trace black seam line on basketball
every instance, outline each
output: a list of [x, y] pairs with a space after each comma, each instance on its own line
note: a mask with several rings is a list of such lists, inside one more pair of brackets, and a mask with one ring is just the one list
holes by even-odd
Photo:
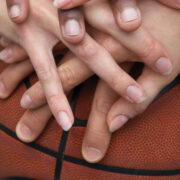
[[166, 93], [176, 86], [177, 85], [179, 85], [180, 83], [180, 75], [176, 77], [173, 81], [160, 91], [160, 92], [153, 101], [153, 102], [157, 100], [161, 97]]
[[33, 179], [25, 177], [9, 177], [5, 179], [0, 179], [1, 180], [36, 180], [38, 179]]
[[25, 143], [19, 140], [15, 133], [16, 132], [11, 131], [10, 129], [6, 127], [2, 124], [0, 122], [0, 130], [1, 130], [5, 133], [11, 137], [15, 139], [23, 144], [24, 144], [30, 147], [43, 153], [56, 158], [57, 156], [57, 152], [54, 151], [48, 148], [47, 148], [35, 143]]
[[68, 155], [64, 155], [64, 160], [71, 163], [80, 165], [88, 167], [93, 169], [100, 170], [112, 173], [125, 174], [131, 175], [148, 176], [170, 176], [179, 175], [180, 173], [180, 169], [170, 170], [154, 170], [136, 169], [126, 168], [114, 166], [106, 165], [95, 163], [96, 164], [91, 164], [82, 159], [76, 158]]
[[[66, 146], [68, 138], [68, 136], [69, 132], [67, 132], [63, 131], [62, 136], [60, 140], [59, 150], [58, 151], [58, 155], [56, 161], [56, 165], [55, 169], [54, 180], [59, 180], [61, 175], [62, 169], [62, 165], [64, 157], [64, 153]], [[70, 104], [71, 106], [72, 112], [74, 113], [76, 105], [79, 95], [81, 87], [81, 85], [77, 87], [74, 90], [71, 100]]]
[[82, 120], [76, 117], [75, 118], [75, 122], [73, 126], [74, 127], [86, 127], [87, 125], [87, 120]]

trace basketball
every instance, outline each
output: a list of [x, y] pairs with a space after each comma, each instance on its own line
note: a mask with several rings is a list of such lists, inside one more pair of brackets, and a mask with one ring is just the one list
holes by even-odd
[[[53, 117], [49, 122], [46, 128], [39, 138], [35, 142], [27, 144], [20, 141], [15, 134], [15, 128], [18, 121], [25, 111], [20, 106], [20, 100], [24, 92], [38, 80], [34, 74], [29, 77], [25, 79], [8, 99], [0, 100], [0, 178], [14, 177], [35, 179], [38, 180], [97, 180], [137, 180], [167, 180], [176, 180], [180, 179], [180, 99], [180, 79], [176, 79], [178, 82], [171, 85], [168, 91], [159, 98], [156, 99], [144, 113], [131, 120], [121, 129], [112, 135], [112, 139], [107, 154], [101, 162], [95, 164], [91, 164], [85, 161], [81, 154], [81, 149], [82, 141], [96, 86], [94, 79], [90, 79], [83, 84], [74, 89], [70, 102], [75, 118], [75, 122], [73, 128], [68, 132], [64, 132], [57, 124]], [[0, 72], [5, 68], [5, 64], [0, 64]]]

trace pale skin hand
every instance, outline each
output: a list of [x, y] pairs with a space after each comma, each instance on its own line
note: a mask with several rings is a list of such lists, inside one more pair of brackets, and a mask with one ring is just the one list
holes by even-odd
[[[140, 57], [142, 61], [148, 63], [156, 71], [167, 74], [171, 72], [171, 64], [168, 57], [166, 53], [158, 43], [151, 37], [149, 33], [142, 28], [136, 33], [132, 34], [127, 41], [121, 37], [122, 32], [117, 33], [114, 37], [117, 38], [117, 34], [119, 36], [119, 40], [122, 44]], [[141, 17], [140, 13], [136, 0], [112, 0], [113, 12], [117, 23], [121, 29], [128, 31], [136, 30], [140, 26], [141, 22]], [[80, 26], [82, 26], [82, 16], [79, 16], [80, 11], [79, 9], [78, 13], [70, 13], [72, 15], [67, 15], [72, 11], [67, 12], [59, 11], [60, 17], [60, 24], [62, 35], [65, 41], [73, 43], [77, 43], [81, 41], [84, 36], [81, 30]], [[91, 4], [89, 9], [89, 5], [85, 5], [87, 13], [86, 14], [87, 18], [92, 26], [98, 27], [99, 27], [99, 30], [112, 34], [108, 31], [107, 26], [104, 27], [100, 24], [97, 26], [97, 23], [93, 21], [95, 19], [91, 14], [94, 14], [95, 17], [101, 12], [103, 12], [107, 5], [104, 7], [105, 1], [103, 0], [98, 1], [94, 0], [90, 0], [87, 4]], [[57, 7], [61, 9], [67, 9], [82, 5], [89, 0], [54, 0], [53, 4]], [[8, 5], [10, 14], [14, 8], [17, 12], [17, 5], [21, 4], [18, 12], [21, 12], [18, 20], [23, 18], [22, 14], [27, 15], [27, 9], [28, 3], [24, 0], [20, 4], [20, 0], [7, 0]], [[180, 3], [176, 0], [159, 0], [163, 3], [171, 7], [180, 8]], [[109, 23], [106, 25], [111, 25], [113, 20], [107, 15], [109, 19]], [[91, 10], [91, 6], [93, 6], [95, 10]], [[96, 8], [92, 5], [96, 3]], [[136, 41], [136, 44], [131, 43]], [[90, 10], [90, 16], [88, 15]], [[167, 71], [167, 66], [169, 68]], [[71, 16], [71, 18], [67, 17]]]
[[[143, 112], [153, 100], [162, 88], [174, 79], [180, 72], [179, 57], [180, 57], [179, 48], [180, 41], [175, 38], [180, 35], [179, 24], [180, 24], [179, 17], [180, 14], [174, 11], [174, 12], [169, 9], [162, 7], [154, 2], [148, 1], [141, 2], [141, 6], [143, 17], [146, 20], [144, 25], [150, 30], [155, 38], [160, 41], [168, 52], [173, 61], [174, 69], [172, 74], [167, 79], [153, 72], [149, 69], [145, 68], [142, 75], [138, 79], [138, 81], [147, 91], [148, 100], [145, 102], [139, 105], [132, 104], [121, 98], [114, 103], [114, 98], [117, 94], [114, 93], [105, 83], [101, 82], [100, 83], [96, 90], [95, 98], [93, 104], [94, 110], [93, 108], [90, 114], [90, 118], [88, 121], [88, 127], [85, 134], [82, 147], [82, 153], [85, 159], [89, 162], [97, 162], [103, 158], [105, 154], [109, 144], [110, 140], [110, 132], [114, 132], [120, 128], [130, 119]], [[157, 22], [156, 29], [153, 25], [155, 25], [154, 18], [156, 18]], [[105, 111], [102, 111], [102, 108], [105, 103], [106, 105]], [[106, 117], [108, 122], [108, 128], [106, 124], [102, 123], [106, 121]], [[174, 19], [175, 24], [170, 28]], [[164, 27], [167, 31], [162, 34]], [[162, 22], [162, 15], [166, 20]], [[107, 117], [103, 115], [107, 113]], [[109, 128], [109, 131], [106, 129]], [[150, 9], [147, 7], [151, 7]], [[89, 153], [89, 149], [91, 150]]]
[[[114, 27], [117, 31], [114, 37], [119, 40], [120, 43], [126, 47], [139, 56], [142, 61], [146, 63], [150, 66], [156, 71], [166, 74], [170, 74], [171, 70], [171, 63], [166, 52], [163, 49], [150, 35], [144, 28], [140, 28], [137, 32], [127, 36], [123, 31], [118, 31], [118, 27]], [[124, 30], [135, 30], [140, 24], [141, 20], [140, 16], [140, 12], [136, 4], [136, 0], [119, 0], [117, 1], [113, 1], [112, 4], [114, 10], [113, 12], [116, 18], [115, 18], [118, 25]], [[60, 24], [62, 36], [64, 40], [73, 43], [79, 42], [83, 39], [84, 35], [83, 35], [80, 27], [82, 26], [82, 16], [77, 15], [82, 13], [80, 11], [76, 11], [76, 13], [69, 11], [60, 11], [60, 19]], [[98, 15], [103, 13], [104, 9], [109, 8], [109, 12], [112, 9], [109, 6], [108, 1], [100, 0], [90, 0], [85, 7], [85, 11], [86, 17], [91, 25], [107, 33], [112, 34], [107, 27], [112, 24], [114, 19], [113, 16], [106, 15], [109, 20], [105, 26], [105, 27], [101, 25], [101, 23], [97, 25], [96, 21], [96, 17], [102, 17]], [[62, 1], [55, 0], [54, 3], [57, 6], [62, 9], [67, 9], [81, 5], [88, 0], [68, 0]], [[176, 4], [171, 2], [170, 4], [172, 5]], [[9, 6], [9, 9], [12, 9], [12, 6]], [[12, 4], [11, 0], [8, 1]], [[135, 44], [131, 43], [135, 41]], [[163, 68], [167, 66], [169, 68]], [[22, 0], [22, 5], [24, 2]], [[126, 37], [125, 39], [122, 37]], [[96, 6], [93, 5], [96, 4]]]
[[[179, 18], [179, 13], [159, 5], [154, 2], [148, 1], [142, 3], [142, 8], [145, 8], [143, 14], [146, 20], [145, 26], [152, 31], [153, 36], [167, 49], [173, 61], [173, 64], [175, 68], [172, 73], [168, 78], [162, 76], [156, 73], [154, 73], [149, 69], [145, 69], [144, 74], [139, 80], [143, 86], [149, 89], [148, 94], [148, 101], [142, 105], [137, 105], [131, 104], [124, 100], [125, 99], [120, 99], [120, 107], [124, 107], [123, 110], [118, 109], [117, 103], [112, 107], [117, 107], [118, 113], [122, 113], [126, 112], [129, 117], [133, 117], [144, 110], [148, 105], [154, 98], [159, 91], [161, 89], [178, 75], [180, 71], [179, 62], [179, 50], [180, 42], [178, 38], [180, 33], [179, 27], [180, 23]], [[112, 118], [108, 118], [108, 123], [109, 127], [107, 127], [106, 120], [106, 115], [111, 107], [113, 103], [116, 99], [118, 95], [113, 92], [106, 84], [101, 82], [98, 86], [95, 97], [93, 108], [88, 123], [88, 127], [84, 138], [82, 151], [85, 159], [90, 162], [96, 162], [103, 158], [105, 154], [109, 144], [111, 134], [108, 130], [108, 128], [113, 131], [111, 123], [114, 116], [117, 112], [115, 108], [112, 108], [108, 116]], [[46, 105], [41, 108], [34, 110], [30, 110], [26, 112], [19, 122], [17, 127], [19, 127], [21, 123], [24, 123], [30, 127], [33, 133], [28, 139], [29, 142], [37, 138], [47, 122], [51, 114]], [[114, 41], [110, 38], [106, 38], [106, 35], [99, 36], [99, 40], [112, 53], [114, 58], [122, 62], [123, 61], [122, 57], [129, 59], [130, 57], [125, 55], [127, 52], [122, 49], [117, 42]], [[78, 60], [74, 58], [72, 60], [70, 57], [71, 61], [64, 66], [65, 70], [68, 67], [73, 76], [69, 76], [71, 81], [68, 87], [72, 86], [77, 83], [75, 79], [79, 79], [79, 74], [74, 67], [75, 63], [78, 70], [83, 68], [83, 64]], [[93, 157], [89, 157], [86, 151], [87, 147], [91, 147], [97, 151], [99, 156]], [[31, 121], [30, 121], [35, 113], [39, 118], [40, 122], [36, 128]], [[87, 68], [85, 72], [81, 72], [81, 76], [89, 73], [90, 76], [90, 72]], [[126, 121], [118, 121], [121, 127]], [[40, 88], [36, 88], [37, 91], [34, 91], [34, 98], [36, 93], [40, 91]], [[162, 22], [162, 14], [167, 16]], [[62, 82], [67, 82], [67, 76], [64, 74], [65, 81]], [[98, 121], [94, 122], [94, 117], [98, 117]], [[19, 133], [21, 139], [24, 140], [22, 134]], [[157, 19], [156, 23], [153, 21], [154, 17]], [[144, 7], [152, 7], [152, 9], [147, 9]], [[65, 89], [67, 88], [66, 83], [64, 83]], [[105, 104], [107, 108], [103, 109], [104, 105]], [[172, 25], [172, 21], [177, 22]], [[100, 104], [96, 104], [97, 102], [101, 102]], [[68, 70], [63, 72], [69, 72]], [[98, 98], [101, 101], [97, 101]], [[125, 54], [122, 55], [123, 51]], [[118, 56], [119, 52], [121, 54]], [[33, 92], [31, 94], [33, 97]], [[102, 113], [102, 109], [104, 110]]]
[[[57, 37], [61, 39], [61, 35], [57, 32], [51, 32], [50, 27], [54, 27], [53, 30], [58, 28], [58, 24], [53, 21], [47, 21], [52, 24], [45, 23], [44, 20], [46, 20], [52, 16], [56, 16], [56, 13], [52, 6], [49, 7], [48, 2], [45, 5], [44, 2], [31, 1], [30, 4], [32, 6], [32, 10], [30, 18], [24, 23], [20, 26], [16, 26], [14, 32], [18, 34], [16, 41], [17, 42], [24, 46], [29, 55], [30, 55], [31, 61], [35, 69], [40, 80], [46, 95], [47, 100], [52, 111], [58, 123], [62, 126], [64, 130], [68, 130], [72, 126], [73, 120], [72, 112], [71, 111], [62, 89], [61, 85], [60, 80], [55, 69], [55, 63], [54, 63], [51, 51], [53, 46], [57, 43]], [[118, 74], [123, 75], [127, 78], [128, 83], [132, 86], [137, 88], [138, 92], [138, 98], [131, 100], [137, 103], [142, 102], [144, 99], [142, 91], [136, 82], [127, 74], [121, 69], [118, 66], [113, 60], [111, 56], [105, 49], [100, 46], [94, 41], [86, 34], [84, 39], [79, 46], [75, 45], [69, 45], [70, 48], [84, 61], [96, 72], [98, 72], [98, 75], [105, 79], [111, 86], [112, 84], [111, 79]], [[112, 69], [105, 68], [106, 73], [99, 71], [101, 65], [100, 63], [95, 65], [91, 60], [94, 59], [98, 60], [103, 58], [104, 67], [112, 66]], [[121, 92], [127, 90], [123, 89], [119, 86], [114, 86], [115, 90], [125, 96], [125, 97], [132, 95], [128, 92]], [[24, 96], [23, 100], [21, 101], [21, 105], [26, 108], [31, 102], [28, 96]], [[3, 27], [1, 31], [2, 34], [9, 35], [7, 32], [8, 27]], [[1, 55], [2, 59], [4, 59], [6, 53], [2, 52]], [[1, 20], [8, 20], [7, 17]], [[16, 36], [13, 34], [12, 39]], [[51, 14], [47, 12], [54, 12]], [[43, 16], [46, 15], [47, 19]], [[37, 51], [36, 47], [39, 47]], [[43, 8], [41, 3], [43, 3]], [[5, 13], [3, 11], [2, 15]], [[98, 53], [95, 52], [98, 50]], [[43, 26], [43, 28], [40, 27]], [[46, 39], [43, 38], [46, 37]], [[33, 46], [30, 45], [33, 44]]]
[[[50, 95], [50, 90], [54, 90], [53, 86], [57, 84], [52, 85], [52, 82], [55, 82], [56, 79], [51, 76], [52, 72], [45, 68], [50, 67], [50, 64], [45, 64], [46, 62], [45, 60], [44, 63], [40, 62], [42, 56], [40, 52], [47, 53], [42, 57], [49, 57], [49, 54], [45, 45], [51, 50], [53, 45], [57, 41], [57, 37], [63, 41], [73, 52], [95, 72], [103, 79], [114, 89], [120, 94], [126, 98], [130, 101], [136, 103], [140, 103], [145, 100], [144, 93], [142, 89], [138, 85], [133, 78], [132, 78], [119, 67], [115, 62], [110, 54], [102, 47], [97, 43], [86, 33], [82, 42], [77, 45], [69, 44], [63, 40], [61, 34], [59, 34], [58, 27], [59, 27], [55, 9], [50, 2], [46, 1], [47, 5], [44, 1], [30, 1], [30, 6], [32, 7], [31, 18], [28, 18], [28, 21], [20, 26], [16, 26], [16, 31], [22, 36], [20, 44], [25, 46], [25, 48], [30, 56], [33, 66], [36, 67], [36, 71], [39, 70], [37, 74], [44, 83], [42, 83], [45, 93], [49, 92], [46, 96], [52, 111], [59, 123], [64, 127], [64, 121], [57, 119], [64, 119], [59, 117], [57, 104], [59, 104], [58, 98], [54, 98], [55, 96]], [[23, 107], [29, 108], [30, 101], [26, 95], [26, 100], [22, 101], [21, 100]], [[112, 79], [116, 79], [117, 75], [124, 77], [123, 82], [122, 79], [117, 79], [115, 83]], [[136, 96], [132, 96], [132, 92], [128, 90], [133, 88], [136, 92]], [[39, 49], [35, 49], [35, 47], [41, 47], [41, 45], [37, 44], [42, 42], [43, 46], [41, 50]], [[44, 36], [46, 38], [46, 42], [43, 43]], [[70, 13], [76, 13], [72, 9]], [[4, 32], [6, 36], [6, 28], [4, 28]], [[28, 44], [34, 44], [33, 48]], [[47, 41], [47, 37], [49, 37], [50, 42]], [[64, 106], [67, 103], [63, 103], [62, 99], [61, 101]], [[43, 28], [38, 29], [38, 26], [43, 27]], [[30, 20], [34, 18], [34, 22]], [[53, 62], [47, 60], [48, 63]], [[102, 63], [104, 67], [102, 70]], [[41, 41], [38, 40], [42, 37]], [[55, 93], [62, 91], [59, 90]], [[55, 99], [55, 103], [52, 99]], [[71, 125], [73, 120], [71, 119]], [[72, 114], [69, 112], [71, 117]], [[67, 111], [69, 110], [67, 106]], [[43, 2], [43, 6], [41, 3]], [[38, 59], [37, 54], [39, 57]]]
[[[135, 0], [114, 0], [113, 3], [113, 10], [116, 20], [118, 24], [122, 29], [131, 31], [136, 29], [140, 26], [141, 22], [141, 14], [139, 9], [137, 5], [137, 1]], [[8, 7], [9, 15], [12, 20], [17, 23], [21, 23], [25, 21], [28, 15], [29, 11], [29, 5], [27, 0], [6, 0]], [[70, 9], [84, 4], [91, 0], [54, 0], [53, 2], [54, 6], [59, 8], [60, 9]], [[180, 9], [180, 1], [178, 0], [160, 0], [158, 1], [168, 6], [173, 8]]]
[[[95, 72], [103, 79], [117, 92], [131, 102], [136, 103], [141, 103], [147, 99], [145, 93], [141, 87], [115, 63], [110, 54], [86, 34], [85, 35], [83, 41], [77, 45], [69, 44], [62, 40], [78, 57], [82, 60]], [[161, 71], [161, 73], [166, 74], [171, 73], [171, 64], [166, 55], [162, 48], [149, 37], [145, 42], [141, 38], [142, 42], [140, 47], [134, 46], [131, 42], [131, 49], [138, 47], [135, 51], [139, 51], [139, 54], [144, 57], [145, 62], [150, 66], [156, 71]], [[52, 4], [44, 4], [44, 2], [42, 7], [41, 1], [30, 1], [34, 13], [36, 18], [42, 21], [45, 29], [49, 32], [51, 32], [53, 28], [53, 33], [60, 39], [62, 38], [60, 34], [56, 31], [58, 28], [57, 20], [48, 20], [50, 13], [47, 13], [47, 10], [54, 11], [48, 7]], [[122, 32], [114, 25], [113, 30], [115, 27], [116, 31], [113, 35], [115, 38], [119, 38], [119, 41], [123, 40], [126, 45], [128, 44], [130, 39], [134, 42], [139, 36], [139, 32], [144, 34], [145, 37], [147, 32], [141, 30], [135, 33], [135, 37], [128, 39], [128, 36]], [[145, 44], [151, 47], [146, 50], [146, 47], [141, 53], [141, 46]], [[76, 10], [69, 11], [70, 16], [77, 14]], [[30, 38], [30, 34], [23, 39], [27, 39], [29, 36], [28, 42], [32, 41], [34, 37]], [[26, 34], [26, 36], [29, 29], [33, 30], [31, 25], [32, 28], [26, 28], [27, 32], [21, 32], [22, 34]], [[35, 62], [36, 68], [39, 68], [40, 65]], [[23, 103], [27, 109], [29, 106], [25, 103]], [[154, 53], [149, 55], [149, 51], [153, 51]], [[34, 54], [30, 50], [29, 48], [29, 54]], [[91, 13], [92, 7], [88, 13], [92, 14]], [[153, 60], [159, 59], [156, 63]], [[52, 16], [55, 16], [55, 12], [53, 12]], [[110, 15], [110, 19], [112, 19], [113, 15]], [[44, 65], [43, 69], [48, 65]], [[123, 77], [123, 79], [115, 77]], [[45, 23], [45, 21], [50, 23], [51, 24]], [[93, 25], [97, 23], [92, 22]], [[104, 68], [102, 70], [102, 63]], [[53, 106], [52, 110], [56, 108]], [[35, 31], [37, 27], [34, 27]], [[28, 43], [26, 43], [26, 44], [28, 48]], [[27, 96], [25, 101], [27, 102]], [[54, 111], [53, 114], [57, 114]], [[44, 76], [39, 76], [42, 78]], [[45, 92], [48, 90], [46, 88]], [[49, 97], [54, 97], [53, 95]], [[52, 106], [50, 102], [50, 107]], [[111, 32], [108, 33], [112, 34]]]
[[[36, 17], [36, 13], [31, 11], [31, 15], [25, 23], [21, 25], [17, 26], [11, 23], [7, 17], [5, 1], [1, 1], [1, 25], [4, 21], [6, 25], [1, 27], [0, 32], [4, 35], [11, 38], [11, 39], [18, 43], [26, 49], [33, 65], [41, 82], [43, 88], [46, 95], [47, 100], [52, 112], [56, 119], [59, 124], [65, 130], [69, 130], [71, 127], [74, 121], [72, 112], [67, 99], [63, 91], [61, 83], [54, 60], [52, 53], [52, 49], [57, 42], [58, 42], [58, 38], [54, 35], [41, 27]], [[0, 53], [1, 59], [5, 60], [9, 55], [9, 51], [4, 51]], [[1, 81], [1, 85], [3, 88], [3, 84]], [[1, 91], [1, 95], [3, 98], [3, 94]], [[8, 31], [9, 28], [12, 31]], [[24, 105], [22, 101], [22, 106]], [[9, 27], [8, 25], [9, 22]], [[11, 33], [11, 37], [10, 36]]]

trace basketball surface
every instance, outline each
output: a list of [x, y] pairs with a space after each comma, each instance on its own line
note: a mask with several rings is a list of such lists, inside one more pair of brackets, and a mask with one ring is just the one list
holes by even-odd
[[[75, 116], [75, 122], [73, 128], [68, 132], [63, 132], [54, 119], [50, 120], [45, 130], [42, 134], [35, 142], [28, 144], [19, 141], [15, 134], [15, 128], [18, 121], [25, 111], [20, 107], [19, 103], [22, 96], [26, 89], [37, 81], [36, 77], [33, 75], [26, 79], [16, 90], [11, 97], [5, 100], [0, 100], [0, 178], [13, 177], [22, 177], [43, 180], [74, 180], [78, 179], [83, 180], [114, 180], [118, 179], [127, 180], [176, 180], [180, 179], [180, 106], [180, 84], [176, 83], [160, 98], [154, 101], [144, 113], [131, 120], [120, 130], [113, 134], [110, 146], [104, 159], [100, 162], [96, 164], [90, 164], [83, 160], [81, 153], [81, 145], [95, 89], [94, 79], [89, 80], [74, 90], [70, 103]], [[0, 72], [5, 67], [0, 63]]]

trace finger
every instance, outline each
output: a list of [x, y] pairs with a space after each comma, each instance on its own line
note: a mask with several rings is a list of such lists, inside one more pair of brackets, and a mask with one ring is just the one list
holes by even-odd
[[[88, 78], [93, 74], [86, 65], [71, 53], [68, 53], [60, 62], [64, 62], [58, 69], [60, 76], [61, 74], [61, 79], [64, 90], [66, 92], [70, 91], [70, 90], [84, 81]], [[24, 94], [22, 99], [21, 100], [21, 106], [26, 109], [29, 108], [33, 109], [38, 107], [41, 106], [46, 103], [46, 99], [45, 98], [44, 93], [39, 82], [37, 82], [37, 83], [27, 90]], [[122, 62], [124, 58], [124, 60], [128, 58], [127, 53], [120, 44], [109, 36], [105, 34], [94, 32], [98, 35], [95, 38], [109, 51], [118, 62]], [[118, 53], [121, 52], [123, 53]]]
[[139, 61], [144, 63], [150, 67], [156, 72], [160, 73], [163, 75], [170, 75], [173, 69], [171, 60], [170, 59], [168, 55], [160, 44], [150, 35], [148, 31], [147, 31], [143, 28], [138, 28], [140, 29], [136, 31], [135, 34], [132, 34], [132, 39], [130, 40], [138, 42], [136, 45], [136, 47], [129, 47], [131, 46], [129, 42], [127, 46], [127, 47], [131, 48], [132, 51], [140, 57]]
[[0, 74], [0, 98], [4, 99], [5, 98], [6, 98], [13, 92], [20, 82], [32, 72], [33, 72], [33, 68], [29, 60], [27, 60], [22, 62], [10, 65]]
[[29, 11], [29, 4], [28, 0], [6, 0], [8, 9], [9, 15], [12, 20], [13, 21], [17, 23], [22, 23], [27, 19]]
[[149, 68], [145, 68], [143, 74], [139, 77], [138, 81], [145, 90], [148, 98], [146, 99], [148, 100], [141, 104], [132, 104], [121, 98], [116, 102], [115, 102], [111, 108], [110, 113], [109, 111], [107, 120], [110, 132], [113, 132], [117, 130], [123, 126], [129, 119], [133, 118], [144, 111], [154, 99], [163, 87], [164, 87], [171, 82], [178, 73], [177, 72], [172, 76], [168, 78], [166, 78], [155, 73], [151, 70]]
[[91, 112], [88, 119], [88, 122], [83, 141], [82, 148], [82, 154], [85, 160], [89, 162], [90, 163], [94, 163], [100, 161], [104, 156], [107, 150], [111, 138], [111, 134], [108, 130], [108, 128], [106, 120], [106, 116], [109, 110], [113, 103], [117, 98], [117, 94], [114, 92], [112, 90], [105, 82], [101, 81], [98, 84], [95, 94], [92, 107]]
[[90, 0], [54, 0], [53, 5], [58, 8], [63, 9], [69, 9], [82, 5], [88, 1]]
[[173, 8], [180, 9], [180, 1], [178, 0], [160, 0], [158, 1], [168, 6]]
[[[70, 90], [84, 81], [89, 78], [93, 74], [84, 63], [74, 56], [73, 54], [69, 53], [60, 61], [64, 61], [64, 63], [60, 66], [58, 67], [58, 71], [61, 79], [63, 88], [66, 93], [70, 91]], [[45, 100], [44, 92], [39, 82], [37, 82], [37, 83], [27, 90], [24, 94], [21, 100], [21, 106], [24, 108], [29, 108], [33, 109], [38, 107], [46, 103], [46, 98]]]
[[75, 46], [71, 44], [71, 50], [72, 48], [74, 52], [86, 65], [102, 79], [113, 89], [119, 94], [128, 100], [133, 103], [140, 103], [146, 99], [143, 89], [139, 86], [137, 82], [124, 71], [114, 60], [107, 50], [106, 50], [87, 35], [86, 35], [82, 42]]
[[[63, 91], [61, 82], [54, 59], [53, 55], [52, 54], [52, 48], [54, 44], [52, 42], [49, 42], [39, 36], [33, 35], [33, 37], [32, 38], [31, 32], [26, 32], [29, 36], [28, 37], [25, 41], [25, 46], [31, 59], [31, 61], [35, 70], [40, 81], [46, 96], [47, 101], [52, 112], [56, 119], [58, 124], [63, 128], [63, 130], [67, 131], [71, 128], [74, 121], [73, 115], [70, 106], [66, 97]], [[33, 44], [33, 46], [30, 45]]]
[[27, 110], [23, 116], [21, 118], [18, 123], [16, 127], [16, 133], [19, 139], [27, 143], [31, 142], [37, 139], [38, 137], [42, 132], [51, 116], [52, 115], [50, 110], [48, 106], [49, 105], [43, 105], [45, 106], [38, 108], [40, 109], [31, 110]]
[[69, 10], [63, 10], [59, 11], [60, 23], [61, 33], [63, 37], [67, 42], [74, 43], [78, 43], [78, 42], [82, 41], [83, 38], [85, 33], [84, 17], [82, 12], [80, 8], [75, 8], [77, 9]]
[[114, 0], [113, 6], [115, 18], [117, 22], [117, 23], [120, 27], [122, 29], [126, 31], [132, 31], [137, 29], [141, 24], [141, 14], [139, 8], [138, 8], [136, 0]]
[[[111, 136], [110, 132], [108, 130], [106, 120], [108, 111], [109, 111], [112, 105], [118, 97], [118, 94], [113, 91], [112, 90], [105, 82], [100, 80], [96, 89], [92, 107], [88, 121], [87, 127], [85, 133], [84, 140], [83, 138], [82, 152], [83, 156], [88, 162], [93, 163], [100, 161], [104, 156], [108, 148]], [[131, 64], [126, 64], [122, 65], [125, 70], [127, 71], [131, 68]]]
[[[139, 57], [139, 61], [143, 62], [150, 67], [155, 71], [160, 73], [164, 75], [169, 75], [172, 71], [172, 63], [169, 57], [166, 52], [163, 48], [151, 35], [145, 28], [141, 27], [137, 30], [133, 32], [129, 33], [123, 31], [118, 27], [114, 21], [114, 17], [110, 8], [107, 4], [100, 2], [98, 7], [103, 7], [103, 9], [97, 8], [91, 3], [86, 5], [85, 7], [86, 17], [91, 24], [99, 30], [107, 33], [113, 37], [128, 49], [130, 50]], [[91, 15], [91, 19], [87, 17]], [[111, 26], [111, 28], [105, 28], [109, 26]], [[104, 16], [102, 16], [102, 11], [104, 14]], [[105, 9], [106, 11], [102, 10]]]
[[[59, 72], [61, 75], [61, 79], [65, 92], [69, 91], [70, 90], [88, 78], [93, 74], [85, 64], [76, 57], [70, 53], [64, 57], [61, 61], [62, 62], [66, 62], [59, 66]], [[36, 83], [36, 84], [26, 91], [21, 101], [21, 106], [24, 108], [31, 108], [33, 109], [38, 107], [46, 103], [46, 99], [45, 98], [44, 93], [39, 83]], [[102, 32], [101, 34], [100, 32], [96, 38], [108, 51], [112, 53], [113, 57], [119, 62], [121, 62], [126, 59], [128, 58], [127, 53], [123, 47], [115, 40], [109, 36], [105, 34], [104, 33], [101, 39]]]
[[0, 60], [4, 61], [3, 62], [11, 64], [17, 62], [25, 60], [27, 58], [27, 54], [26, 54], [25, 50], [18, 45], [14, 43], [10, 43], [9, 45], [0, 52]]
[[11, 42], [11, 41], [4, 37], [0, 37], [0, 46], [4, 47], [4, 48], [8, 46]]

